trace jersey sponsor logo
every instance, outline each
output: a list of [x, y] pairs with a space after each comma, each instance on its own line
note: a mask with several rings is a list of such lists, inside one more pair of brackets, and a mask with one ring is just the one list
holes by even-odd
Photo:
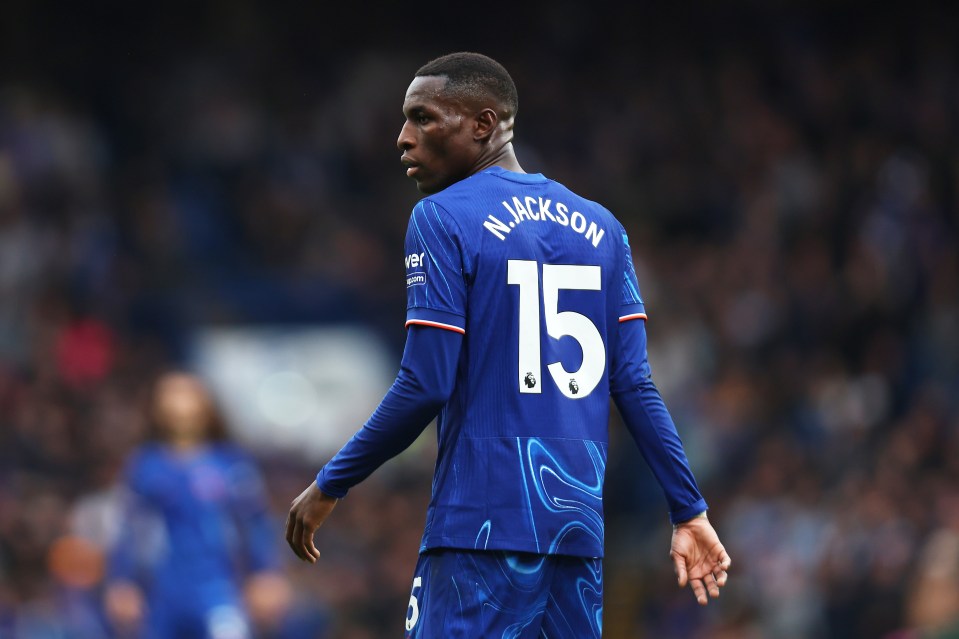
[[599, 227], [594, 221], [590, 221], [579, 211], [569, 211], [569, 207], [561, 202], [556, 202], [552, 210], [553, 201], [541, 197], [523, 196], [525, 197], [513, 196], [510, 202], [505, 200], [500, 202], [513, 219], [504, 222], [490, 213], [482, 225], [500, 240], [505, 240], [508, 234], [523, 221], [549, 221], [568, 228], [585, 237], [596, 248], [605, 235], [605, 229]]
[[415, 286], [425, 285], [427, 280], [425, 272], [418, 271], [416, 272], [408, 273], [406, 277], [406, 284], [407, 288]]
[[405, 265], [407, 269], [414, 268], [418, 268], [424, 265], [425, 261], [424, 260], [425, 253], [413, 253], [405, 256]]

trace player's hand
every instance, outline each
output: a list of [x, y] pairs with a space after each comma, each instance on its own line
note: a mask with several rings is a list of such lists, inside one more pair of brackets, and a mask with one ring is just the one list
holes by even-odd
[[243, 600], [251, 620], [257, 628], [274, 630], [280, 626], [285, 615], [292, 605], [293, 593], [289, 582], [285, 575], [279, 572], [264, 571], [253, 574], [247, 578], [244, 584]]
[[104, 593], [104, 606], [108, 617], [116, 629], [122, 633], [133, 632], [139, 627], [143, 619], [145, 610], [145, 603], [143, 593], [136, 584], [126, 581], [117, 581], [109, 584]]
[[312, 563], [316, 562], [320, 555], [314, 544], [313, 539], [316, 530], [322, 525], [333, 509], [338, 500], [322, 492], [313, 481], [293, 502], [286, 523], [286, 539], [292, 550], [301, 560]]
[[680, 589], [689, 583], [699, 605], [707, 605], [708, 597], [717, 598], [728, 577], [727, 572], [731, 564], [731, 559], [720, 541], [716, 532], [706, 517], [698, 517], [674, 526], [670, 552]]

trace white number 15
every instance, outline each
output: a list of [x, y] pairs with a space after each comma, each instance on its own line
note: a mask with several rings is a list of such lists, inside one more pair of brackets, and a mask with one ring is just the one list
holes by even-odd
[[[573, 399], [580, 399], [589, 395], [599, 383], [605, 369], [605, 346], [599, 331], [589, 318], [577, 312], [558, 310], [559, 289], [601, 291], [601, 268], [597, 266], [543, 264], [543, 287], [542, 297], [547, 333], [557, 340], [567, 335], [579, 343], [583, 354], [581, 367], [576, 371], [566, 371], [561, 362], [550, 363], [547, 367], [555, 383], [564, 396]], [[541, 363], [540, 304], [538, 262], [525, 260], [507, 260], [507, 284], [519, 286], [518, 339], [519, 343], [518, 380], [520, 393], [541, 393]]]

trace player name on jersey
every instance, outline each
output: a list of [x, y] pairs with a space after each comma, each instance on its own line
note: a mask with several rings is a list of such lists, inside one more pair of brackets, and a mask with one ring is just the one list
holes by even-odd
[[507, 235], [519, 224], [525, 220], [534, 221], [550, 221], [569, 228], [583, 236], [592, 243], [594, 247], [598, 247], [605, 234], [605, 230], [601, 228], [593, 221], [588, 221], [584, 215], [578, 211], [569, 212], [569, 208], [563, 202], [557, 202], [553, 204], [552, 200], [539, 197], [526, 196], [522, 197], [513, 196], [511, 203], [505, 200], [501, 202], [513, 219], [505, 223], [490, 213], [484, 227], [501, 240], [505, 240]]

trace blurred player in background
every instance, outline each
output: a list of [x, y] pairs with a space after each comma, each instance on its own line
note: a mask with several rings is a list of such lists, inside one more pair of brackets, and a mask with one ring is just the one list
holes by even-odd
[[251, 636], [248, 611], [259, 617], [280, 617], [289, 602], [289, 587], [278, 571], [278, 556], [261, 475], [251, 459], [237, 448], [225, 442], [224, 426], [207, 390], [199, 379], [186, 373], [170, 373], [156, 381], [150, 409], [156, 440], [137, 450], [124, 473], [129, 496], [124, 534], [113, 553], [104, 604], [118, 635], [160, 639], [239, 639]]
[[319, 556], [312, 536], [348, 490], [409, 445], [438, 413], [439, 448], [431, 501], [406, 622], [407, 637], [600, 637], [602, 630], [603, 489], [608, 441], [609, 396], [613, 397], [631, 433], [665, 492], [674, 529], [671, 553], [680, 587], [689, 583], [699, 604], [706, 604], [726, 582], [730, 559], [706, 516], [706, 504], [697, 487], [672, 420], [651, 378], [646, 353], [645, 314], [625, 231], [609, 211], [539, 174], [525, 174], [515, 157], [511, 141], [518, 100], [513, 80], [501, 65], [479, 54], [459, 53], [439, 58], [418, 69], [402, 108], [406, 119], [397, 142], [407, 174], [427, 196], [413, 210], [406, 239], [407, 341], [399, 375], [373, 416], [293, 503], [287, 523], [287, 541], [300, 558], [314, 563]]

